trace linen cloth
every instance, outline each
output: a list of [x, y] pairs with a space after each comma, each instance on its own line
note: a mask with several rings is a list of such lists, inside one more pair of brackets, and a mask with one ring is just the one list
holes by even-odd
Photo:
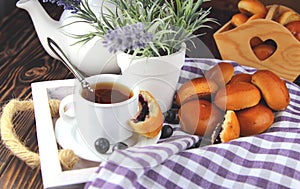
[[[160, 141], [156, 144], [144, 147], [132, 147], [125, 150], [120, 150], [113, 153], [108, 161], [101, 163], [97, 171], [91, 176], [89, 181], [85, 184], [85, 189], [104, 188], [219, 188], [299, 188], [300, 182], [300, 88], [293, 83], [287, 82], [287, 86], [289, 90], [291, 100], [287, 110], [275, 113], [275, 122], [268, 130], [261, 134], [249, 137], [242, 137], [227, 143], [210, 145], [198, 148], [191, 148], [200, 138], [196, 136], [187, 134], [181, 131], [178, 124], [173, 125], [174, 131], [172, 137]], [[204, 71], [207, 70], [220, 61], [215, 59], [194, 59], [188, 58], [183, 67], [179, 81], [178, 88], [186, 81], [196, 77], [202, 76]], [[234, 65], [235, 73], [254, 73], [256, 69], [239, 65], [234, 62], [230, 62]]]

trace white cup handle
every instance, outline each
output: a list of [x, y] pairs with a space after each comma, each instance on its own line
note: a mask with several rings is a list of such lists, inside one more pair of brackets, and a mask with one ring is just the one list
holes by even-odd
[[72, 94], [63, 98], [60, 103], [59, 110], [59, 114], [60, 116], [65, 122], [70, 123], [74, 121], [75, 119], [75, 114], [74, 99], [74, 95]]

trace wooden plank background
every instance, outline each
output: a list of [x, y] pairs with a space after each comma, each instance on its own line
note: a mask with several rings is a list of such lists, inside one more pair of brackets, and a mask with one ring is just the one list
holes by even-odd
[[[31, 83], [41, 81], [58, 79], [73, 78], [73, 76], [63, 64], [47, 55], [41, 45], [34, 30], [33, 25], [29, 16], [25, 11], [15, 8], [8, 17], [5, 17], [0, 23], [0, 105], [3, 106], [12, 99], [18, 99], [22, 100], [31, 99]], [[34, 189], [43, 188], [40, 169], [32, 169], [19, 159], [14, 156], [3, 144], [1, 139], [0, 150], [0, 188], [10, 189], [11, 188], [21, 189], [30, 188]], [[17, 134], [27, 147], [34, 152], [38, 152], [38, 149], [33, 111], [18, 113], [14, 117], [15, 129]], [[56, 20], [62, 11], [55, 6], [45, 5], [47, 9]]]

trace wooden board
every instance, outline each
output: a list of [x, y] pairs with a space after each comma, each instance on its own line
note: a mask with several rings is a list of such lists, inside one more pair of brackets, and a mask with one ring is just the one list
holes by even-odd
[[[95, 172], [99, 164], [100, 163], [94, 162], [89, 162], [86, 160], [81, 160], [76, 164], [80, 164], [75, 167], [71, 170], [63, 171], [59, 161], [58, 154], [58, 147], [55, 135], [55, 121], [53, 121], [50, 112], [50, 108], [48, 102], [48, 100], [53, 98], [58, 95], [53, 93], [61, 91], [59, 93], [70, 91], [69, 89], [73, 87], [75, 83], [73, 79], [71, 80], [66, 80], [46, 81], [42, 82], [32, 83], [32, 93], [34, 104], [35, 115], [37, 135], [39, 150], [40, 159], [41, 165], [41, 170], [43, 181], [43, 186], [46, 188], [64, 188], [68, 187], [77, 188], [82, 188], [85, 182], [87, 182], [91, 174]], [[49, 95], [50, 93], [54, 96]]]
[[[281, 12], [290, 9], [280, 5], [273, 5], [268, 7], [269, 11], [265, 19], [258, 19], [249, 21], [235, 28], [232, 28], [230, 21], [228, 22], [214, 34], [214, 38], [222, 58], [222, 59], [233, 60], [243, 65], [254, 67], [260, 69], [268, 69], [275, 72], [280, 76], [290, 81], [294, 81], [300, 73], [300, 43], [291, 33], [288, 29], [274, 20]], [[250, 45], [250, 40], [254, 37], [258, 37], [264, 41], [270, 39], [276, 42], [277, 48], [275, 52], [268, 58], [262, 61], [256, 57]]]

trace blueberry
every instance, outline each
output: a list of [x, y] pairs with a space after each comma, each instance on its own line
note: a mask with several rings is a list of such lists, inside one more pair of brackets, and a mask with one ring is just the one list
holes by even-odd
[[177, 111], [179, 110], [176, 109], [172, 109], [168, 110], [164, 115], [165, 117], [165, 120], [167, 123], [178, 124], [179, 122]]
[[109, 149], [110, 148], [110, 144], [108, 140], [109, 139], [103, 138], [98, 138], [95, 142], [94, 144], [95, 148], [98, 152], [102, 154], [106, 153]]
[[171, 135], [172, 137], [173, 131], [173, 130], [172, 126], [168, 125], [164, 125], [162, 128], [161, 134], [160, 138], [162, 139], [169, 138]]
[[178, 109], [179, 107], [176, 102], [176, 100], [173, 100], [172, 105], [172, 107], [170, 108]]
[[116, 143], [113, 147], [113, 151], [118, 150], [123, 150], [128, 148], [128, 145], [122, 142], [120, 142]]

